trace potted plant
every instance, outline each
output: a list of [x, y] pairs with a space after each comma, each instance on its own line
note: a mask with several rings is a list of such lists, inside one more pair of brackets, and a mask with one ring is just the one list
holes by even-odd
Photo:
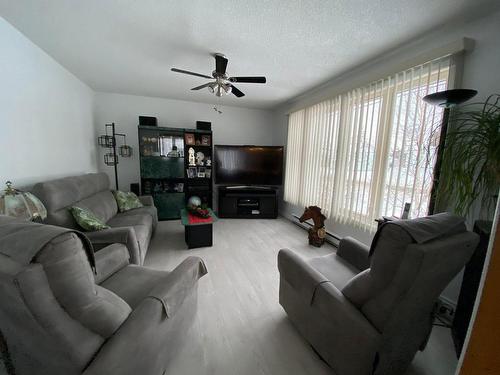
[[452, 126], [446, 137], [444, 156], [442, 167], [443, 179], [440, 185], [440, 197], [451, 199], [456, 214], [466, 215], [475, 201], [481, 200], [481, 214], [486, 213], [486, 220], [492, 217], [490, 208], [495, 204], [500, 184], [500, 95], [490, 95], [484, 103], [474, 103], [462, 106], [455, 111], [452, 117]]

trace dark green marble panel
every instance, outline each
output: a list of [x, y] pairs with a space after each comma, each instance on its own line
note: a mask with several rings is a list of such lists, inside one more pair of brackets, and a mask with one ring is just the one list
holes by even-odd
[[185, 193], [157, 193], [153, 195], [153, 197], [156, 207], [158, 211], [158, 216], [160, 220], [174, 219], [180, 218], [180, 210], [185, 208]]
[[184, 178], [184, 158], [172, 158], [153, 156], [141, 156], [141, 178]]

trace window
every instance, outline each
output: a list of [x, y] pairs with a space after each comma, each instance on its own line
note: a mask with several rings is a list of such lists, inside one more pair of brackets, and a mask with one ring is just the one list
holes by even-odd
[[432, 186], [433, 169], [440, 132], [442, 109], [427, 105], [421, 100], [426, 94], [447, 89], [450, 72], [450, 57], [445, 57], [410, 69], [291, 114], [289, 118], [287, 146], [287, 160], [285, 182], [285, 201], [302, 206], [319, 205], [328, 217], [368, 230], [375, 230], [374, 219], [383, 215], [400, 215], [406, 202], [411, 203], [410, 218], [426, 215]]

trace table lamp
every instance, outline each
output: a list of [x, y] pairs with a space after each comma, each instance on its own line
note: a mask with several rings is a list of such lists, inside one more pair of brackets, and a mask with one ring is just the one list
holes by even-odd
[[0, 198], [0, 214], [11, 216], [31, 221], [42, 222], [47, 217], [47, 213], [46, 209], [40, 200], [35, 196], [32, 193], [20, 191], [12, 187], [12, 183], [9, 181], [6, 182], [6, 188]]

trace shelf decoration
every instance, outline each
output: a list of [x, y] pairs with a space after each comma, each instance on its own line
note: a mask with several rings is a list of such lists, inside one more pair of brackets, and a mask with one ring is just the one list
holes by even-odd
[[116, 148], [117, 142], [117, 137], [122, 137], [123, 143], [119, 148], [119, 155], [126, 158], [131, 157], [133, 151], [131, 146], [127, 145], [126, 140], [126, 135], [121, 133], [116, 133], [115, 128], [115, 123], [105, 124], [105, 134], [98, 137], [98, 145], [109, 150], [104, 155], [104, 163], [108, 166], [113, 166], [115, 174], [115, 183], [117, 191], [118, 189], [118, 173], [117, 166], [119, 162]]

